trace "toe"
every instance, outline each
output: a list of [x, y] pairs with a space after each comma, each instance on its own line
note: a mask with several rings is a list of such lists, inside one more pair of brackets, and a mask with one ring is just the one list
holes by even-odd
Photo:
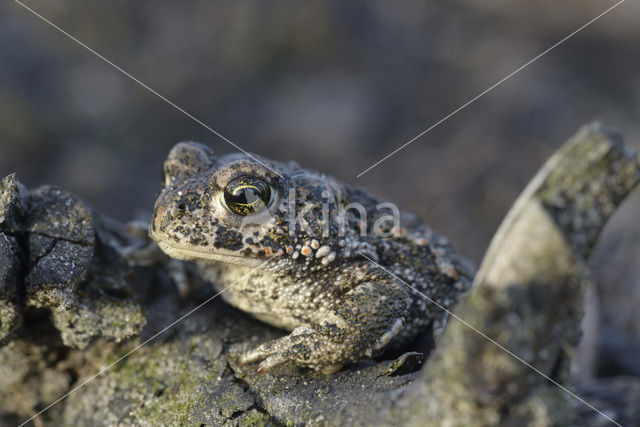
[[257, 370], [257, 374], [263, 374], [273, 368], [286, 362], [287, 358], [280, 354], [276, 354], [268, 357], [259, 364]]
[[260, 359], [262, 359], [271, 355], [275, 352], [272, 343], [266, 343], [254, 349], [243, 354], [237, 358], [236, 363], [239, 365], [245, 365], [243, 364], [254, 362]]

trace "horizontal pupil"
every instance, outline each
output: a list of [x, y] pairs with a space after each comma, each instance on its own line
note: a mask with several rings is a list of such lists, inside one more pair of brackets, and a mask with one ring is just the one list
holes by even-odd
[[234, 192], [233, 197], [235, 203], [252, 205], [262, 199], [260, 191], [256, 188], [243, 188], [238, 191]]
[[254, 213], [260, 208], [260, 204], [268, 205], [270, 198], [270, 187], [264, 181], [249, 177], [242, 177], [233, 181], [225, 188], [224, 197], [228, 207], [236, 213], [242, 215], [246, 215]]

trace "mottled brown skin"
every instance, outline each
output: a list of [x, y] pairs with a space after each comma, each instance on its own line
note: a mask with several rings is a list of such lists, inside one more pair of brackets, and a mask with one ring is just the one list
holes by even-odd
[[[202, 144], [187, 142], [174, 146], [165, 163], [165, 187], [156, 202], [149, 234], [169, 256], [197, 262], [203, 275], [213, 283], [227, 302], [270, 324], [292, 331], [289, 335], [262, 345], [238, 358], [241, 364], [262, 360], [257, 370], [264, 372], [282, 363], [289, 362], [330, 373], [349, 363], [371, 357], [390, 343], [400, 344], [427, 330], [430, 324], [436, 332], [444, 326], [447, 314], [433, 303], [449, 308], [470, 285], [472, 271], [445, 238], [422, 223], [412, 214], [401, 214], [399, 227], [387, 221], [375, 229], [376, 221], [390, 214], [390, 210], [378, 206], [380, 202], [363, 190], [343, 184], [328, 176], [302, 168], [296, 164], [271, 161], [254, 155], [235, 154], [218, 157]], [[258, 177], [271, 187], [270, 199], [259, 213], [240, 215], [230, 209], [223, 195], [225, 187], [237, 177]], [[366, 218], [354, 209], [340, 209], [356, 202], [363, 206]]]

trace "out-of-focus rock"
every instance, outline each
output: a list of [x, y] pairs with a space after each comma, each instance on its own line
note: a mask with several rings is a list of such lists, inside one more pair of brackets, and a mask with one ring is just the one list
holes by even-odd
[[[399, 401], [393, 416], [412, 425], [473, 425], [537, 423], [541, 425], [582, 424], [577, 403], [585, 404], [557, 386], [566, 384], [568, 379], [568, 362], [578, 341], [585, 289], [590, 283], [585, 264], [607, 219], [640, 181], [640, 166], [635, 152], [623, 144], [619, 135], [595, 124], [584, 128], [558, 151], [532, 180], [515, 203], [495, 235], [476, 277], [472, 293], [456, 308], [455, 313], [464, 322], [452, 322], [426, 366], [421, 379]], [[602, 408], [607, 416], [625, 423], [624, 412], [611, 413], [608, 405]], [[610, 421], [598, 413], [602, 421]]]

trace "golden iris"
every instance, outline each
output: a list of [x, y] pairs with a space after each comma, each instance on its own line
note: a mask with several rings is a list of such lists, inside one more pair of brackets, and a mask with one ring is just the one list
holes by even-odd
[[239, 215], [246, 216], [258, 212], [269, 205], [271, 198], [271, 188], [269, 184], [259, 178], [251, 176], [241, 176], [231, 180], [224, 190], [224, 200], [227, 207], [233, 212]]

